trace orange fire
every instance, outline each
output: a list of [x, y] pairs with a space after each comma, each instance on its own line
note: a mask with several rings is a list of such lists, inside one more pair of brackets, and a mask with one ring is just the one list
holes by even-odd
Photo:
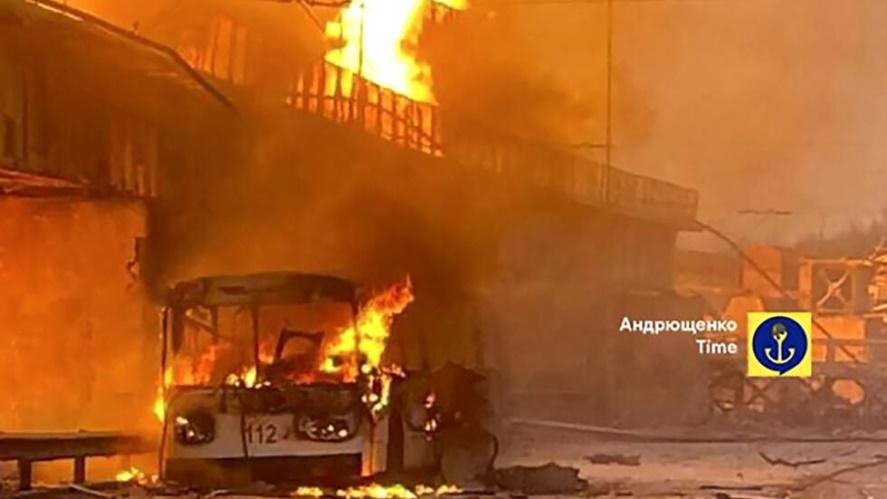
[[192, 377], [187, 384], [207, 384], [211, 379], [214, 368], [221, 352], [230, 347], [226, 344], [214, 344], [209, 347], [199, 359], [192, 373]]
[[258, 382], [258, 375], [256, 366], [252, 366], [252, 367], [245, 369], [239, 374], [232, 373], [227, 376], [225, 383], [231, 386], [242, 386], [248, 388], [253, 388], [257, 386]]
[[417, 44], [422, 25], [434, 3], [455, 9], [467, 8], [467, 0], [386, 0], [364, 0], [352, 2], [344, 8], [337, 19], [327, 24], [326, 31], [328, 37], [341, 41], [345, 44], [326, 53], [326, 60], [331, 63], [417, 101], [424, 102], [435, 102], [431, 85], [431, 71], [427, 64], [417, 61], [413, 49]]
[[162, 381], [158, 384], [156, 396], [153, 406], [153, 412], [158, 421], [164, 422], [166, 413], [166, 402], [165, 398], [167, 389], [173, 384], [173, 371], [171, 367], [167, 367], [162, 376]]
[[[323, 347], [317, 371], [320, 378], [345, 382], [355, 382], [362, 373], [372, 388], [369, 392], [365, 401], [375, 411], [384, 409], [387, 405], [392, 377], [405, 375], [397, 365], [382, 366], [383, 356], [387, 346], [394, 317], [402, 312], [414, 299], [411, 280], [407, 276], [402, 282], [398, 282], [372, 298], [364, 305], [353, 324], [334, 335]], [[229, 346], [211, 345], [197, 360], [185, 357], [178, 360], [176, 364], [185, 368], [167, 367], [158, 386], [152, 410], [159, 421], [164, 422], [166, 413], [166, 394], [173, 385], [203, 385], [209, 383], [220, 355]], [[257, 366], [246, 366], [229, 374], [224, 381], [226, 385], [250, 388], [261, 386], [268, 381], [260, 379]], [[270, 364], [273, 360], [269, 345], [262, 344], [260, 348], [260, 362]], [[318, 377], [301, 375], [291, 380], [296, 383], [309, 383], [317, 381]]]
[[117, 482], [130, 483], [135, 483], [143, 485], [158, 481], [158, 477], [155, 475], [149, 475], [143, 471], [136, 467], [131, 467], [120, 471], [115, 475], [115, 479]]
[[[344, 381], [354, 381], [358, 376], [361, 369], [367, 374], [378, 371], [382, 368], [382, 357], [387, 345], [391, 326], [395, 316], [401, 313], [414, 299], [411, 282], [408, 276], [404, 281], [393, 285], [383, 292], [369, 300], [360, 312], [355, 324], [341, 332], [324, 350], [324, 359], [319, 368], [321, 372], [340, 375]], [[363, 359], [359, 364], [354, 361], [353, 354], [356, 350]]]
[[420, 484], [411, 489], [401, 484], [385, 485], [373, 483], [365, 485], [333, 490], [329, 490], [318, 487], [303, 486], [297, 488], [291, 497], [304, 498], [334, 497], [344, 499], [417, 499], [421, 497], [442, 496], [463, 493], [462, 489], [455, 485], [445, 484], [435, 488]]

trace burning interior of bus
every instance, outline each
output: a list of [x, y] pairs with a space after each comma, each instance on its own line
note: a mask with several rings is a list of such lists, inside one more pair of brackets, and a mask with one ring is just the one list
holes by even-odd
[[[405, 376], [396, 366], [386, 364], [383, 356], [392, 320], [414, 299], [408, 278], [375, 296], [361, 299], [359, 287], [346, 280], [328, 276], [281, 272], [255, 275], [209, 277], [176, 284], [169, 292], [164, 320], [163, 381], [155, 408], [164, 426], [164, 472], [171, 479], [193, 478], [202, 466], [234, 474], [239, 463], [254, 478], [273, 476], [280, 480], [282, 469], [316, 478], [324, 474], [317, 464], [328, 466], [326, 478], [330, 478], [330, 468], [340, 480], [384, 472], [388, 450], [389, 410], [393, 380]], [[286, 461], [313, 458], [313, 466], [295, 466]]]

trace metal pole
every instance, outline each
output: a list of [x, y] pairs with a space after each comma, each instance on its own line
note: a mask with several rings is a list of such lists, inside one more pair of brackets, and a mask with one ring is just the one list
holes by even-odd
[[170, 315], [174, 313], [172, 308], [164, 306], [162, 320], [162, 337], [161, 335], [162, 346], [160, 364], [161, 364], [160, 381], [160, 390], [163, 406], [163, 417], [161, 437], [158, 449], [158, 477], [165, 478], [165, 464], [164, 460], [168, 433], [168, 416], [166, 380], [166, 373], [169, 362], [168, 356], [169, 334], [169, 328], [172, 327], [175, 319]]
[[260, 328], [259, 307], [259, 303], [254, 303], [251, 307], [251, 313], [253, 333], [253, 345], [254, 363], [256, 370], [256, 375], [258, 380], [259, 370], [261, 366], [260, 355]]
[[363, 77], [364, 53], [365, 25], [366, 7], [366, 2], [365, 0], [361, 2], [360, 32], [359, 43], [359, 51], [358, 70], [357, 72], [359, 76]]
[[359, 47], [359, 56], [357, 73], [358, 77], [354, 79], [352, 91], [356, 93], [357, 111], [358, 115], [357, 120], [359, 124], [362, 128], [366, 128], [365, 118], [366, 96], [368, 89], [363, 76], [364, 68], [364, 55], [366, 4], [366, 0], [362, 0], [361, 5], [360, 32]]
[[606, 57], [607, 61], [606, 92], [606, 125], [605, 158], [604, 195], [605, 202], [609, 200], [609, 190], [610, 173], [612, 158], [612, 100], [613, 70], [613, 0], [607, 0], [607, 38]]

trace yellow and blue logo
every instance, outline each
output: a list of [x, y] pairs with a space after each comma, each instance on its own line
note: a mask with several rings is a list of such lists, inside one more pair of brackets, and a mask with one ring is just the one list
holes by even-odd
[[811, 340], [812, 318], [810, 313], [795, 312], [783, 313], [752, 312], [748, 314], [748, 363], [747, 376], [752, 377], [809, 377], [812, 373], [812, 344]]

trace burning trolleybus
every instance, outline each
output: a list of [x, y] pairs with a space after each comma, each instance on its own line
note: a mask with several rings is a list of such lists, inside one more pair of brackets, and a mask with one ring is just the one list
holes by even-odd
[[401, 311], [412, 298], [409, 280], [388, 290], [385, 295], [360, 305], [357, 287], [348, 280], [327, 276], [282, 272], [239, 276], [208, 277], [180, 283], [169, 291], [164, 319], [162, 418], [164, 422], [162, 457], [164, 478], [187, 482], [322, 478], [367, 475], [384, 470], [389, 446], [388, 401], [391, 377], [380, 364], [392, 316]]

